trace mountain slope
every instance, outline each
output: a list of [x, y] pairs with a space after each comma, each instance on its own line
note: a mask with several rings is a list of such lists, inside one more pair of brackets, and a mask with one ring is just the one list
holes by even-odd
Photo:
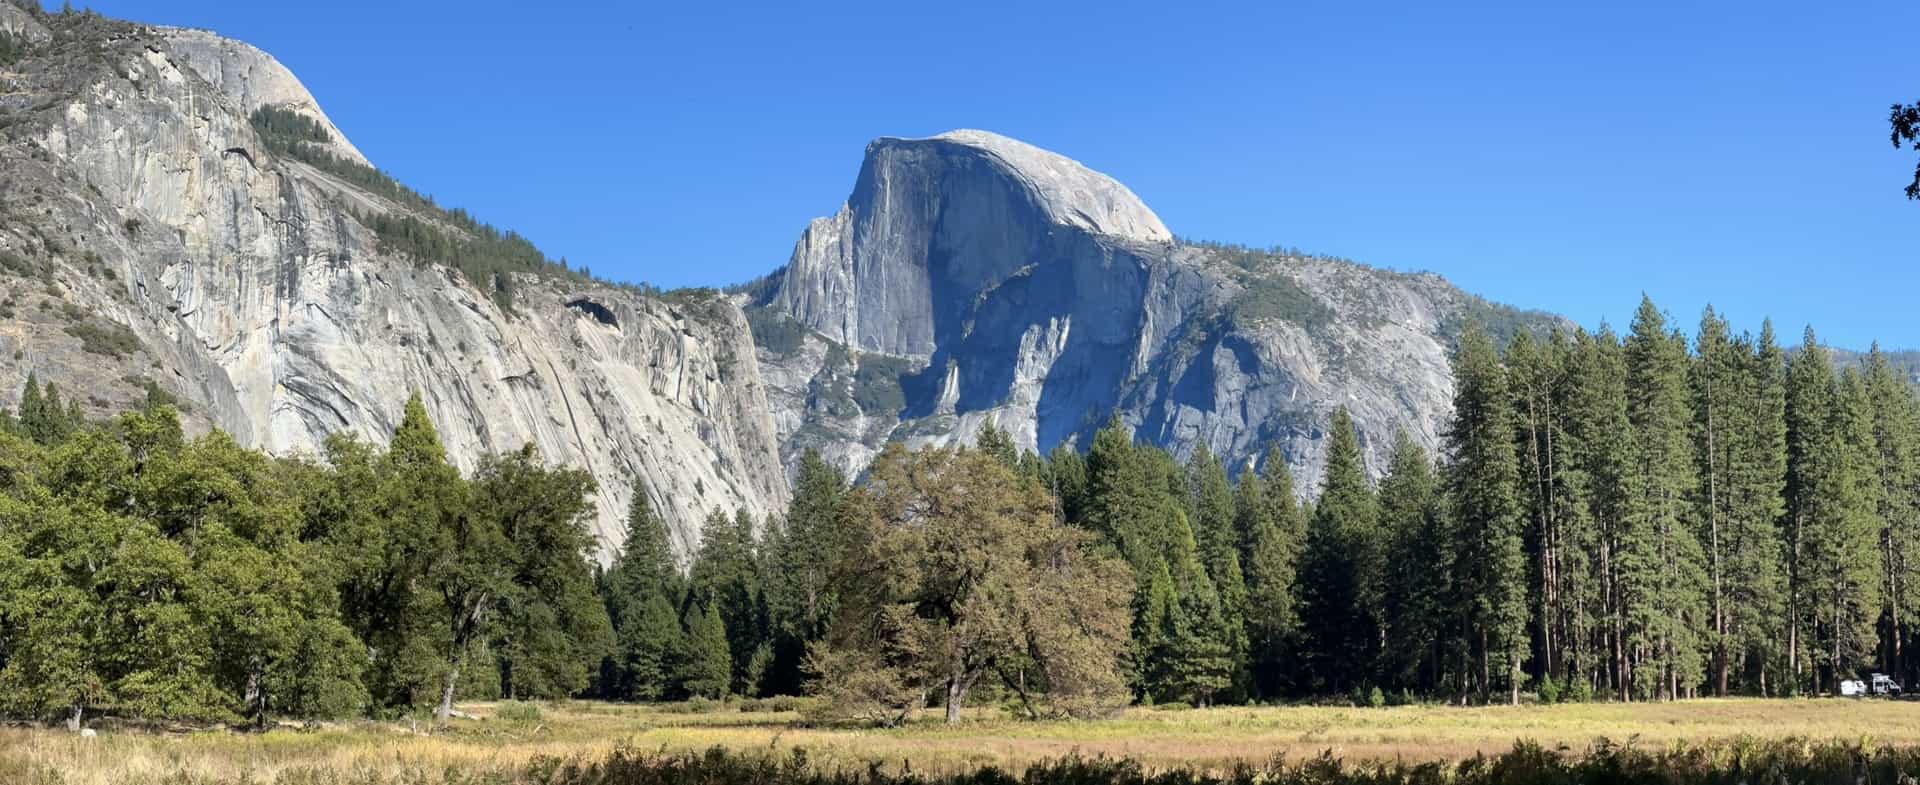
[[224, 428], [246, 445], [313, 456], [336, 431], [383, 441], [410, 390], [421, 392], [457, 464], [470, 469], [483, 453], [535, 443], [550, 460], [586, 467], [600, 484], [596, 529], [605, 556], [620, 540], [631, 488], [641, 487], [672, 524], [676, 550], [685, 558], [712, 508], [775, 513], [787, 499], [783, 468], [811, 447], [857, 473], [886, 440], [948, 444], [996, 421], [1029, 448], [1081, 444], [1112, 412], [1144, 439], [1185, 453], [1202, 443], [1236, 463], [1278, 444], [1305, 491], [1316, 482], [1328, 412], [1346, 404], [1361, 427], [1369, 466], [1379, 472], [1395, 428], [1436, 445], [1452, 390], [1446, 352], [1469, 315], [1507, 331], [1559, 324], [1555, 318], [1493, 306], [1433, 276], [1390, 272], [1333, 259], [1180, 241], [1126, 186], [1065, 157], [982, 130], [874, 141], [843, 209], [806, 227], [787, 266], [735, 297], [709, 292], [654, 294], [589, 279], [549, 261], [524, 239], [438, 206], [375, 169], [288, 70], [259, 50], [206, 32], [136, 25], [85, 14], [41, 16], [0, 2], [0, 30], [27, 52], [0, 70], [0, 405], [35, 371], [102, 415], [135, 403], [154, 387], [180, 400], [193, 428]]
[[[51, 31], [23, 60], [0, 70], [0, 400], [11, 404], [29, 371], [78, 392], [89, 410], [102, 415], [140, 398], [149, 382], [182, 400], [192, 425], [225, 429], [243, 443], [289, 454], [314, 454], [333, 431], [384, 441], [410, 391], [421, 392], [457, 465], [470, 470], [482, 453], [536, 443], [549, 460], [586, 467], [600, 485], [596, 531], [606, 549], [620, 542], [630, 490], [637, 482], [673, 523], [677, 549], [686, 554], [708, 509], [741, 506], [760, 516], [785, 504], [775, 436], [746, 323], [735, 305], [712, 295], [649, 296], [532, 262], [475, 273], [474, 250], [518, 241], [430, 203], [378, 175], [285, 68], [257, 49], [198, 31], [156, 28], [72, 13], [25, 21]], [[262, 108], [305, 119], [307, 137], [291, 142], [262, 137]], [[443, 258], [423, 258], [431, 248], [451, 248]]]
[[1030, 448], [1082, 445], [1112, 411], [1145, 440], [1186, 453], [1202, 443], [1234, 463], [1252, 459], [1277, 443], [1306, 489], [1317, 481], [1326, 419], [1335, 405], [1347, 405], [1361, 429], [1369, 467], [1382, 472], [1393, 430], [1404, 428], [1429, 448], [1436, 445], [1450, 404], [1449, 346], [1469, 314], [1501, 329], [1544, 329], [1559, 319], [1492, 306], [1431, 275], [1393, 273], [1334, 259], [1175, 241], [1159, 219], [1124, 186], [1069, 159], [988, 132], [957, 131], [925, 139], [880, 139], [870, 145], [852, 194], [838, 214], [809, 224], [785, 268], [747, 291], [787, 461], [814, 448], [855, 471], [889, 438], [932, 444], [968, 439], [990, 420]]

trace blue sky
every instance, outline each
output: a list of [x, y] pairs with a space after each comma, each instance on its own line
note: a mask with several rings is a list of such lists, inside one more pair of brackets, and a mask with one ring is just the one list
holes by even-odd
[[1458, 4], [1350, 2], [818, 3], [411, 2], [339, 0], [326, 5], [200, 0], [103, 0], [92, 7], [115, 16], [209, 28], [263, 47], [294, 69], [360, 149], [408, 184], [531, 237], [547, 251], [612, 277], [676, 286], [740, 282], [782, 264], [808, 218], [831, 213], [848, 194], [866, 141], [974, 126], [1005, 133], [1077, 158], [1127, 183], [1181, 236], [1306, 248], [1392, 268], [1432, 270], [1493, 299], [1561, 312], [1585, 324], [1626, 321], [1643, 290], [1688, 326], [1709, 301], [1746, 328], [1771, 314], [1787, 337], [1811, 321], [1832, 344], [1920, 347], [1920, 206], [1900, 196], [1915, 161], [1887, 142], [1888, 105], [1920, 99], [1920, 2], [1670, 2]]

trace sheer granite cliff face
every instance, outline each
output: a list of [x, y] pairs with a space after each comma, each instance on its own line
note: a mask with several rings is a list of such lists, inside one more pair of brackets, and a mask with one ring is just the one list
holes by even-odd
[[[257, 49], [203, 32], [63, 18], [50, 42], [0, 78], [0, 250], [21, 262], [0, 272], [7, 298], [0, 330], [0, 395], [15, 396], [31, 370], [104, 415], [141, 398], [149, 380], [179, 398], [195, 428], [222, 427], [242, 443], [284, 454], [316, 454], [328, 433], [343, 432], [384, 442], [410, 392], [420, 391], [456, 464], [470, 470], [482, 454], [534, 443], [549, 461], [587, 468], [599, 485], [595, 531], [606, 553], [624, 537], [624, 513], [633, 487], [642, 487], [670, 523], [683, 556], [698, 540], [700, 523], [714, 507], [743, 507], [758, 516], [783, 507], [786, 496], [773, 425], [747, 324], [737, 306], [717, 295], [651, 296], [563, 276], [519, 275], [510, 312], [454, 271], [387, 253], [358, 216], [411, 210], [302, 163], [264, 151], [247, 118], [261, 105], [301, 112], [332, 133], [331, 153], [351, 161], [365, 161], [289, 71]], [[118, 343], [84, 340], [82, 334], [124, 336]]]
[[1114, 412], [1144, 440], [1187, 454], [1202, 443], [1234, 464], [1254, 459], [1271, 443], [1280, 446], [1304, 491], [1317, 483], [1328, 416], [1340, 404], [1353, 411], [1371, 470], [1383, 471], [1394, 430], [1403, 428], [1431, 449], [1437, 443], [1452, 393], [1448, 359], [1452, 337], [1465, 315], [1495, 310], [1434, 276], [1397, 274], [1336, 260], [1178, 243], [1149, 208], [1122, 185], [1071, 160], [985, 131], [957, 131], [925, 139], [881, 139], [871, 144], [851, 196], [839, 212], [806, 227], [787, 266], [748, 295], [759, 324], [801, 337], [759, 343], [787, 462], [813, 448], [850, 471], [859, 471], [887, 439], [934, 444], [968, 440], [990, 420], [1029, 448], [1080, 445]]

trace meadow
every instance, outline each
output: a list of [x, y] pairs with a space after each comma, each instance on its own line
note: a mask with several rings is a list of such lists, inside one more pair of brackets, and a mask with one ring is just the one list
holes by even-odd
[[895, 729], [805, 727], [791, 705], [768, 701], [727, 704], [627, 705], [576, 701], [550, 704], [475, 704], [449, 729], [429, 734], [424, 723], [371, 722], [276, 728], [265, 732], [141, 732], [104, 729], [97, 738], [82, 738], [57, 729], [0, 728], [0, 782], [9, 785], [121, 785], [125, 783], [347, 785], [572, 781], [551, 774], [567, 762], [600, 762], [621, 749], [630, 754], [698, 753], [717, 747], [759, 759], [790, 760], [798, 749], [817, 771], [960, 774], [991, 766], [1016, 773], [1035, 763], [1071, 758], [1128, 759], [1148, 770], [1227, 771], [1237, 764], [1264, 765], [1278, 758], [1302, 762], [1325, 754], [1348, 762], [1430, 763], [1510, 752], [1522, 740], [1578, 757], [1607, 743], [1655, 753], [1728, 741], [1804, 740], [1876, 747], [1920, 747], [1920, 702], [1726, 699], [1666, 703], [1472, 707], [1236, 707], [1182, 710], [1135, 707], [1116, 719], [1093, 722], [1033, 722], [1008, 719], [1000, 711], [979, 709], [955, 727], [930, 716]]

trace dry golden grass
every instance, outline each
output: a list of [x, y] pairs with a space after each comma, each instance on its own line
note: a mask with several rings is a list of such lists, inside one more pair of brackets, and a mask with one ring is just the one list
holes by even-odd
[[811, 759], [826, 766], [909, 765], [916, 771], [954, 771], [989, 764], [1012, 766], [1072, 754], [1134, 757], [1154, 767], [1211, 767], [1284, 755], [1299, 758], [1327, 751], [1351, 759], [1441, 760], [1505, 751], [1520, 739], [1583, 750], [1602, 737], [1652, 746], [1740, 737], [1836, 740], [1920, 745], [1920, 702], [1728, 699], [1662, 704], [1612, 704], [1467, 708], [1431, 706], [1388, 708], [1276, 707], [1167, 711], [1134, 708], [1118, 719], [1099, 722], [1021, 722], [982, 710], [961, 726], [947, 727], [930, 716], [900, 729], [798, 728], [794, 713], [724, 711], [695, 714], [658, 707], [579, 702], [546, 706], [539, 721], [512, 722], [490, 718], [495, 707], [485, 704], [465, 707], [486, 719], [459, 722], [450, 733], [416, 733], [404, 725], [367, 723], [251, 734], [216, 732], [175, 735], [107, 732], [88, 740], [58, 730], [0, 729], [0, 783], [99, 785], [160, 781], [355, 782], [441, 782], [451, 770], [467, 775], [514, 770], [539, 757], [599, 756], [619, 746], [677, 751], [722, 747], [779, 753], [805, 747]]

